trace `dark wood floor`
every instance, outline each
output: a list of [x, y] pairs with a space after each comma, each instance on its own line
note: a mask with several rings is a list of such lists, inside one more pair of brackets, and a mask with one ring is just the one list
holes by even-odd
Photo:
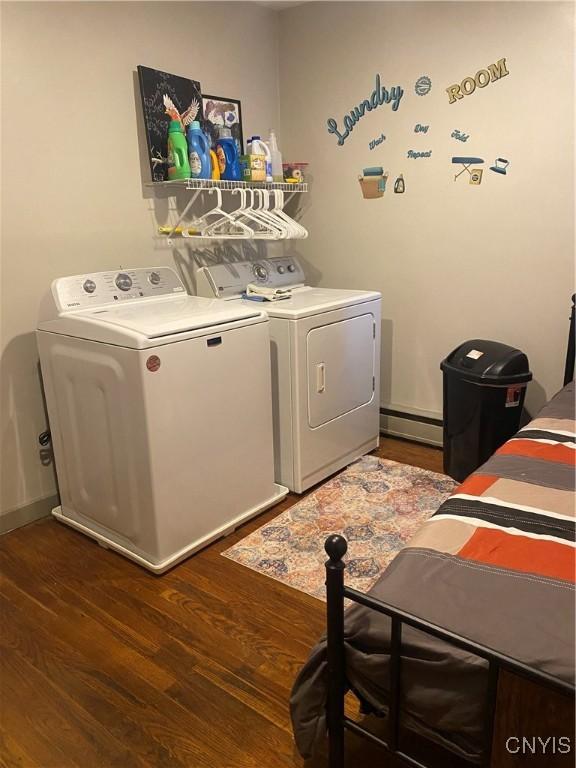
[[[305, 765], [294, 750], [288, 713], [288, 698], [293, 679], [324, 628], [324, 604], [222, 557], [219, 553], [299, 499], [291, 495], [282, 503], [160, 577], [156, 577], [64, 525], [45, 519], [0, 538], [1, 572], [0, 765], [4, 768], [135, 767], [172, 768], [281, 768]], [[441, 472], [442, 456], [439, 450], [386, 438], [377, 453], [394, 460]], [[369, 762], [367, 746], [359, 746], [350, 737], [351, 767]], [[307, 767], [325, 764], [321, 757]], [[384, 765], [381, 754], [372, 765]]]

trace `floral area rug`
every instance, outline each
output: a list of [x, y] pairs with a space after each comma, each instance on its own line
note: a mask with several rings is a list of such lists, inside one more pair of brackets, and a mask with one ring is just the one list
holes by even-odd
[[372, 456], [365, 456], [265, 525], [222, 553], [226, 557], [320, 599], [325, 600], [324, 541], [329, 534], [342, 533], [348, 541], [345, 581], [348, 586], [365, 591], [374, 584], [401, 548], [406, 545], [420, 527], [437, 509], [456, 487], [456, 483], [444, 475]]

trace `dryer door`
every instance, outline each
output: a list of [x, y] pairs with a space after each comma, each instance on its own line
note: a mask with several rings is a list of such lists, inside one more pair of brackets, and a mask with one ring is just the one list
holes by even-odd
[[318, 427], [351, 411], [370, 402], [374, 395], [375, 373], [375, 334], [373, 314], [369, 313], [309, 330], [307, 337], [308, 410], [308, 423], [311, 428]]

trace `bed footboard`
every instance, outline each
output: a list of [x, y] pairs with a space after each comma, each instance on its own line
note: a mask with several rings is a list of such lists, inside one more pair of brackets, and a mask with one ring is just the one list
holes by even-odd
[[[326, 562], [327, 616], [327, 656], [328, 672], [327, 717], [329, 755], [329, 768], [345, 768], [345, 731], [350, 730], [376, 744], [412, 768], [431, 768], [400, 749], [399, 742], [400, 724], [400, 693], [402, 682], [401, 650], [402, 646], [402, 628], [406, 625], [474, 654], [486, 660], [488, 680], [484, 722], [483, 747], [480, 765], [485, 768], [491, 765], [499, 673], [504, 669], [547, 688], [574, 697], [574, 687], [568, 683], [474, 642], [344, 585], [345, 564], [342, 559], [347, 551], [347, 540], [339, 535], [332, 535], [325, 541], [325, 550], [329, 558]], [[391, 622], [390, 671], [390, 689], [387, 734], [385, 741], [344, 715], [344, 698], [347, 690], [346, 679], [344, 632], [344, 602], [345, 598], [388, 616]]]

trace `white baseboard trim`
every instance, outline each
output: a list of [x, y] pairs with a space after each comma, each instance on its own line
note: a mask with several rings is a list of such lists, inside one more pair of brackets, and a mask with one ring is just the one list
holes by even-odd
[[380, 420], [380, 431], [385, 435], [411, 440], [438, 447], [443, 447], [442, 414], [391, 404], [386, 404], [381, 407]]
[[53, 508], [60, 504], [58, 495], [52, 495], [34, 501], [21, 507], [6, 511], [0, 515], [0, 535], [29, 524], [39, 519], [50, 516]]

